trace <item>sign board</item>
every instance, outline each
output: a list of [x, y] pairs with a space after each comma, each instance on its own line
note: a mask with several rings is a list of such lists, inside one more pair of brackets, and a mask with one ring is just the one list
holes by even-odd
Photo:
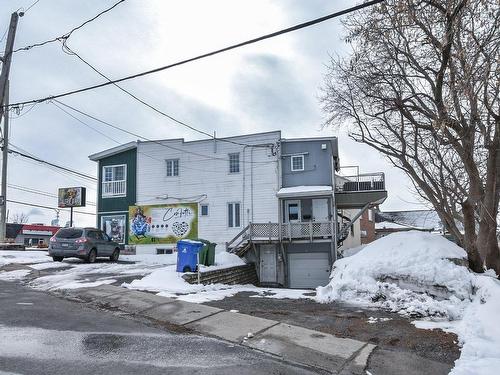
[[156, 243], [173, 244], [182, 239], [187, 238], [198, 238], [198, 203], [180, 203], [178, 204], [150, 205], [129, 207], [129, 244], [152, 244]]
[[122, 215], [107, 215], [101, 216], [101, 229], [114, 241], [120, 244], [125, 244], [126, 224], [126, 215], [124, 214]]
[[58, 193], [58, 208], [77, 207], [82, 207], [86, 205], [86, 187], [70, 187], [68, 188], [59, 188]]

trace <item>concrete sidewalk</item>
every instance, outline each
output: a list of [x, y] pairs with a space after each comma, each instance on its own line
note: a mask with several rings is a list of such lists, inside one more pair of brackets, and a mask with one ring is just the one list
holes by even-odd
[[67, 290], [59, 292], [67, 298], [81, 301], [98, 307], [116, 310], [136, 316], [143, 317], [168, 325], [180, 326], [198, 333], [215, 337], [276, 356], [285, 361], [299, 364], [336, 374], [363, 374], [370, 354], [376, 346], [362, 341], [338, 337], [312, 330], [271, 320], [224, 310], [218, 308], [161, 297], [148, 293], [130, 290], [115, 286], [104, 285], [99, 287]]

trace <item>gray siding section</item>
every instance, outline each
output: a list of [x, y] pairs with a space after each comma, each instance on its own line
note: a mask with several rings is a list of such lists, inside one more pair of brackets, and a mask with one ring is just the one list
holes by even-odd
[[[338, 153], [337, 138], [331, 138], [331, 140], [324, 140], [282, 141], [282, 186], [285, 187], [299, 186], [303, 185], [307, 186], [328, 185], [332, 185], [332, 157], [337, 158]], [[292, 172], [291, 167], [291, 154], [304, 154], [304, 170]], [[326, 145], [326, 149], [322, 149], [322, 145]]]

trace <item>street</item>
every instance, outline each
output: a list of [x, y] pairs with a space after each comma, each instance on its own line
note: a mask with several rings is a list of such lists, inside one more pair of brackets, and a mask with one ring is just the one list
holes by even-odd
[[61, 299], [42, 292], [34, 291], [16, 283], [0, 281], [0, 338], [0, 373], [29, 374], [94, 374], [98, 373], [115, 374], [135, 374], [139, 373], [156, 374], [174, 373], [179, 374], [189, 373], [218, 374], [306, 374], [314, 372], [287, 364], [255, 351], [214, 339], [195, 335], [170, 332], [163, 328], [157, 327], [106, 311], [89, 309], [81, 304]]

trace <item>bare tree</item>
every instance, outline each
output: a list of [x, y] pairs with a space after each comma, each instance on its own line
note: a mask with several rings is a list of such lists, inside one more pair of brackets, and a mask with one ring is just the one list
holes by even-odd
[[28, 215], [24, 213], [14, 213], [12, 217], [12, 221], [13, 223], [22, 224], [26, 224], [29, 220], [29, 215]]
[[411, 179], [417, 193], [432, 205], [447, 228], [467, 251], [471, 268], [477, 272], [492, 268], [500, 275], [500, 254], [497, 239], [497, 221], [500, 192], [500, 52], [500, 10], [497, 0], [389, 0], [349, 17], [343, 21], [347, 31], [346, 41], [352, 46], [352, 52], [348, 58], [333, 58], [326, 79], [322, 101], [324, 110], [328, 114], [327, 125], [347, 126], [352, 139], [367, 144], [387, 156], [394, 166], [403, 170]]

